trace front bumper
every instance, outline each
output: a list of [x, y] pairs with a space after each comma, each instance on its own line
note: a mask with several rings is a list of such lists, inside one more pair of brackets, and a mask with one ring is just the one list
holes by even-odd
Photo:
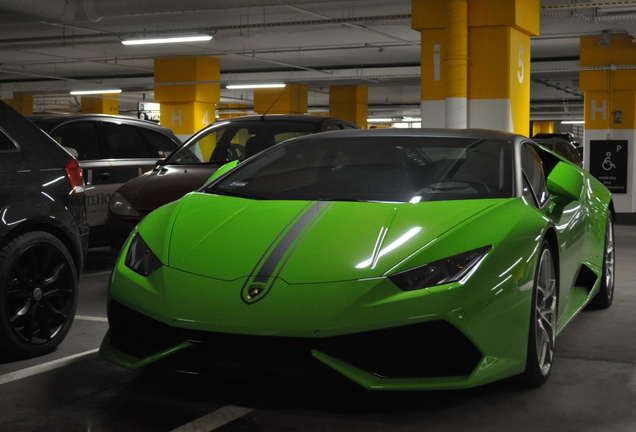
[[244, 377], [247, 371], [255, 371], [255, 377], [291, 378], [335, 371], [366, 388], [387, 390], [467, 388], [515, 375], [525, 370], [530, 292], [515, 285], [504, 286], [496, 293], [479, 285], [492, 286], [492, 281], [474, 279], [467, 285], [456, 284], [411, 292], [401, 292], [387, 278], [308, 285], [290, 286], [279, 280], [265, 300], [249, 305], [243, 302], [239, 294], [243, 281], [217, 281], [165, 267], [145, 279], [120, 263], [113, 275], [108, 310], [110, 329], [101, 347], [102, 357], [128, 368], [136, 369], [157, 361], [168, 362], [178, 370]]

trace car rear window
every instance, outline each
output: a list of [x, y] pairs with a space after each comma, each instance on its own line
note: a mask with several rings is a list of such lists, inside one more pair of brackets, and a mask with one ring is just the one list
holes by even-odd
[[102, 125], [105, 141], [105, 157], [118, 159], [123, 158], [158, 158], [159, 156], [156, 150], [151, 147], [140, 131], [140, 128], [125, 124], [117, 124], [104, 122]]
[[153, 157], [165, 158], [169, 155], [177, 148], [177, 144], [167, 136], [159, 132], [145, 128], [139, 128], [138, 131], [155, 154]]
[[96, 129], [94, 124], [90, 122], [74, 122], [74, 123], [63, 125], [53, 131], [50, 135], [54, 139], [62, 146], [72, 148], [77, 151], [79, 160], [100, 159], [99, 140]]

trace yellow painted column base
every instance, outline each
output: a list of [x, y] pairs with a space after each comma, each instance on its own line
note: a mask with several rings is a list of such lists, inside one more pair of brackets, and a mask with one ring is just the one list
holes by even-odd
[[351, 121], [362, 128], [367, 128], [368, 108], [368, 85], [338, 85], [336, 86], [331, 86], [329, 90], [329, 115]]
[[102, 94], [104, 95], [93, 97], [95, 96], [81, 96], [81, 112], [87, 114], [102, 114], [119, 115], [119, 100], [117, 94]]
[[217, 104], [217, 115], [219, 119], [226, 119], [240, 117], [245, 116], [250, 108], [247, 104], [230, 103]]
[[533, 136], [539, 133], [554, 133], [554, 122], [552, 121], [534, 121], [532, 124], [532, 128], [531, 135]]
[[24, 115], [33, 115], [33, 95], [27, 94], [14, 94], [12, 99], [5, 100], [5, 102], [17, 111]]
[[283, 88], [264, 88], [254, 89], [254, 111], [259, 114], [304, 114], [308, 112], [308, 86], [301, 84], [290, 84]]

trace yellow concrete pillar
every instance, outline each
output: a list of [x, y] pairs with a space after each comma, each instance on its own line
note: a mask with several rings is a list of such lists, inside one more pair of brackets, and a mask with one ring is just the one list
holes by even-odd
[[[475, 128], [487, 128], [529, 134], [530, 67], [530, 37], [539, 34], [540, 0], [468, 0], [468, 36], [463, 38], [460, 23], [463, 19], [460, 0], [412, 0], [412, 27], [422, 33], [422, 125], [428, 127], [459, 127], [456, 119], [449, 124], [449, 116], [440, 117], [439, 112], [449, 112], [448, 102], [462, 93], [456, 91], [455, 84], [461, 84], [461, 61], [463, 49], [459, 44], [468, 41], [468, 60], [466, 69], [468, 95], [467, 126]], [[455, 62], [455, 67], [451, 67], [450, 62]], [[458, 69], [450, 75], [452, 68]]]
[[617, 212], [628, 214], [635, 220], [636, 214], [636, 180], [634, 174], [636, 166], [636, 151], [633, 146], [636, 139], [636, 70], [632, 69], [636, 61], [636, 49], [631, 36], [611, 36], [609, 43], [601, 45], [599, 37], [589, 37], [581, 38], [580, 61], [581, 66], [580, 79], [580, 88], [585, 94], [584, 108], [585, 112], [585, 140], [584, 144], [585, 167], [613, 192]]
[[173, 130], [177, 136], [189, 136], [215, 121], [216, 113], [216, 104], [220, 102], [220, 83], [216, 82], [220, 80], [220, 60], [212, 57], [189, 57], [185, 58], [175, 58], [155, 59], [155, 101], [160, 103], [160, 124]]
[[254, 89], [254, 111], [259, 114], [304, 114], [308, 112], [308, 89], [307, 85], [299, 84], [289, 84], [282, 88], [260, 88]]
[[531, 136], [533, 136], [539, 133], [553, 133], [554, 131], [554, 122], [552, 121], [536, 121], [532, 122], [532, 127]]
[[10, 99], [4, 101], [17, 111], [24, 115], [33, 115], [33, 95], [27, 94], [14, 94], [12, 99]]
[[467, 86], [468, 66], [468, 0], [446, 0], [445, 17], [446, 30], [445, 35], [445, 41], [446, 50], [443, 63], [443, 72], [446, 78], [446, 93], [445, 122], [447, 128], [466, 128], [468, 119], [468, 107], [467, 100], [468, 90]]
[[412, 0], [412, 28], [420, 31], [421, 37], [421, 107], [422, 127], [445, 127], [446, 121], [445, 117], [446, 103], [446, 80], [442, 70], [442, 65], [445, 54], [445, 2], [438, 0]]
[[113, 93], [111, 94], [102, 94], [98, 96], [87, 96], [85, 95], [81, 97], [81, 112], [85, 114], [102, 114], [119, 115], [119, 94]]
[[335, 86], [330, 86], [329, 93], [329, 115], [351, 121], [362, 128], [367, 128], [368, 108], [368, 85], [337, 85]]
[[530, 36], [538, 36], [540, 29], [540, 0], [470, 0], [469, 11], [470, 36], [469, 41], [469, 127], [495, 129], [528, 135], [530, 124]]

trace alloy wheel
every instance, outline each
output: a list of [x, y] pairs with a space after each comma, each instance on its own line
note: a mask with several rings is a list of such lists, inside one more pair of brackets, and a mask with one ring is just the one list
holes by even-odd
[[545, 248], [540, 257], [539, 268], [537, 273], [536, 290], [535, 294], [536, 298], [535, 307], [535, 337], [536, 351], [539, 369], [542, 375], [547, 375], [551, 368], [553, 359], [556, 334], [557, 284], [553, 257], [549, 248]]

